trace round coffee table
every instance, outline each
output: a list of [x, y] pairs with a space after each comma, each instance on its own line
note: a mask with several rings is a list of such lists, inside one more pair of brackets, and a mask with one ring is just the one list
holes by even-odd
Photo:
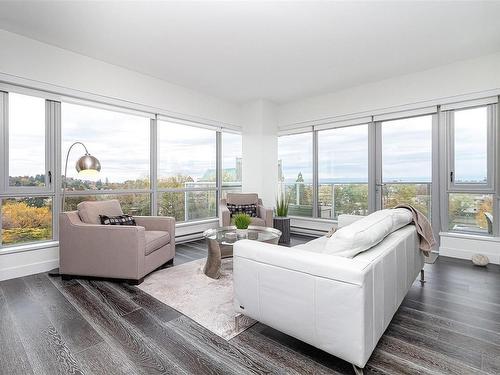
[[237, 241], [243, 239], [247, 239], [270, 243], [277, 244], [281, 235], [279, 230], [272, 228], [257, 226], [249, 226], [247, 231], [237, 230], [236, 226], [229, 226], [219, 228], [206, 230], [203, 234], [206, 239], [208, 247], [208, 254], [206, 263], [204, 267], [204, 273], [208, 276], [215, 279], [220, 278], [221, 258], [233, 257], [233, 244]]

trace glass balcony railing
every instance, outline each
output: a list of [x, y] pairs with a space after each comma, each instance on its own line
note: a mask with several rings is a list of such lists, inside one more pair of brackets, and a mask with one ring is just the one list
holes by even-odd
[[[369, 190], [368, 183], [352, 182], [320, 183], [318, 187], [318, 218], [336, 220], [340, 214], [368, 215], [368, 196]], [[382, 208], [390, 208], [402, 203], [411, 204], [430, 218], [431, 210], [431, 183], [404, 182], [404, 183], [395, 182], [382, 184]], [[296, 182], [294, 183], [279, 183], [279, 190], [281, 194], [288, 194], [290, 198], [289, 216], [313, 217], [313, 190], [312, 183]]]

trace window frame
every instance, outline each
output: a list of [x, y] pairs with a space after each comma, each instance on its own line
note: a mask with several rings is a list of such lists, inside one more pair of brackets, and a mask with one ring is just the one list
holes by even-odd
[[[434, 187], [434, 185], [440, 185], [434, 179], [439, 168], [438, 161], [439, 163], [438, 151], [436, 147], [438, 143], [438, 135], [437, 131], [439, 122], [437, 108], [435, 112], [411, 114], [403, 114], [393, 117], [387, 117], [374, 122], [375, 130], [375, 144], [376, 154], [375, 167], [376, 171], [375, 192], [376, 201], [375, 209], [379, 210], [383, 209], [383, 190], [385, 185], [403, 185], [408, 184], [412, 185], [419, 184], [426, 184], [430, 185], [431, 203], [430, 217], [432, 221], [435, 232], [438, 233], [439, 229], [434, 223], [434, 221], [439, 222], [439, 220], [434, 220], [435, 216], [434, 211], [439, 212], [439, 192]], [[382, 153], [383, 144], [382, 127], [384, 122], [410, 119], [427, 116], [431, 116], [431, 181], [388, 182], [383, 182], [383, 151]]]
[[[155, 168], [156, 188], [156, 195], [155, 204], [152, 208], [151, 212], [158, 216], [160, 208], [160, 197], [165, 193], [178, 193], [199, 192], [215, 192], [215, 216], [201, 219], [184, 220], [177, 222], [180, 224], [187, 224], [201, 221], [218, 219], [219, 211], [219, 202], [222, 195], [223, 186], [222, 185], [222, 128], [179, 119], [161, 116], [157, 116], [155, 125], [156, 129], [156, 139], [154, 140], [156, 151], [156, 164]], [[216, 171], [216, 178], [214, 186], [209, 188], [204, 187], [194, 188], [158, 188], [159, 169], [160, 167], [159, 155], [160, 141], [159, 132], [160, 122], [171, 123], [183, 126], [208, 130], [213, 131], [215, 136], [215, 159], [216, 163], [215, 167]], [[185, 218], [187, 214], [185, 211]]]
[[[3, 140], [3, 151], [4, 163], [3, 168], [2, 191], [13, 194], [28, 194], [44, 193], [46, 194], [54, 192], [54, 183], [53, 146], [52, 137], [54, 126], [54, 118], [53, 105], [54, 101], [47, 99], [42, 96], [28, 92], [19, 92], [11, 90], [8, 92], [0, 91], [2, 98], [2, 108], [3, 114], [2, 118]], [[45, 126], [44, 131], [44, 176], [45, 184], [43, 187], [33, 186], [11, 186], [10, 183], [9, 161], [10, 145], [10, 134], [9, 130], [10, 126], [9, 115], [9, 92], [12, 93], [40, 98], [44, 100], [45, 107], [44, 122]]]
[[[486, 237], [496, 237], [500, 235], [500, 211], [499, 207], [500, 189], [500, 185], [499, 176], [496, 172], [497, 160], [500, 154], [498, 136], [499, 114], [497, 102], [493, 100], [486, 103], [479, 100], [476, 106], [474, 101], [467, 106], [468, 102], [460, 103], [456, 106], [447, 107], [440, 114], [442, 145], [445, 155], [441, 163], [442, 172], [441, 177], [443, 188], [440, 196], [441, 202], [441, 227], [444, 232], [472, 235], [476, 235]], [[487, 107], [487, 164], [487, 171], [488, 175], [486, 184], [456, 184], [450, 180], [450, 174], [453, 170], [455, 154], [454, 153], [454, 111], [471, 109], [479, 107]], [[492, 195], [493, 199], [492, 205], [493, 227], [492, 233], [485, 234], [474, 231], [460, 230], [456, 230], [449, 228], [449, 205], [450, 195], [454, 193], [487, 194]]]
[[[57, 134], [58, 122], [60, 118], [60, 103], [53, 100], [39, 91], [24, 88], [8, 87], [8, 92], [0, 87], [0, 143], [2, 147], [0, 154], [3, 158], [3, 162], [0, 166], [0, 252], [8, 251], [9, 253], [14, 248], [31, 248], [38, 246], [44, 246], [58, 239], [59, 233], [59, 229], [58, 225], [59, 221], [58, 214], [60, 212], [59, 195], [56, 188], [59, 179], [57, 176], [58, 163], [56, 162], [57, 146]], [[45, 152], [44, 150], [45, 170], [45, 184], [43, 187], [35, 186], [11, 186], [9, 172], [9, 93], [13, 93], [40, 98], [44, 100], [45, 108], [44, 121], [45, 125], [44, 134]], [[2, 234], [3, 230], [2, 219], [1, 204], [4, 199], [17, 198], [27, 198], [29, 197], [46, 197], [51, 199], [51, 230], [52, 234], [50, 239], [30, 241], [8, 245], [2, 244]]]
[[[329, 126], [323, 125], [314, 128], [315, 138], [315, 147], [313, 147], [314, 156], [313, 163], [314, 178], [316, 189], [313, 189], [313, 194], [315, 192], [313, 199], [316, 208], [315, 211], [316, 215], [315, 218], [323, 220], [332, 220], [337, 223], [338, 219], [320, 218], [319, 191], [321, 185], [320, 178], [319, 164], [320, 142], [320, 137], [322, 132], [330, 131], [338, 129], [358, 127], [359, 126], [366, 126], [366, 141], [367, 163], [367, 179], [366, 183], [368, 191], [367, 202], [367, 212], [371, 213], [372, 212], [370, 203], [372, 194], [373, 196], [370, 180], [370, 172], [371, 130], [370, 130], [373, 125], [371, 118], [365, 120], [365, 122], [351, 121], [349, 123], [343, 122], [334, 126]], [[351, 184], [366, 184], [362, 183], [351, 182]]]
[[[496, 123], [496, 104], [489, 104], [485, 105], [481, 105], [468, 107], [464, 107], [443, 111], [443, 118], [446, 130], [447, 168], [446, 166], [447, 176], [447, 189], [448, 193], [453, 192], [464, 192], [495, 193], [495, 170], [496, 166], [495, 155]], [[487, 140], [486, 144], [487, 164], [487, 179], [486, 183], [457, 183], [454, 178], [455, 168], [455, 126], [454, 122], [455, 116], [455, 112], [460, 111], [485, 107], [487, 110]]]
[[[309, 219], [330, 221], [330, 219], [324, 219], [318, 218], [318, 191], [319, 187], [318, 182], [318, 169], [317, 156], [318, 142], [317, 131], [314, 131], [312, 127], [311, 129], [304, 131], [297, 131], [285, 132], [278, 135], [278, 138], [283, 137], [307, 134], [311, 137], [312, 144], [311, 151], [311, 169], [312, 179], [311, 183], [305, 184], [303, 185], [311, 185], [312, 189], [312, 202], [311, 200], [312, 209], [311, 216], [306, 216], [288, 215], [289, 217], [299, 219]], [[286, 186], [287, 184], [278, 180], [277, 183], [277, 192], [282, 195], [282, 191], [286, 191]], [[278, 158], [277, 162], [280, 160], [279, 153], [279, 138], [277, 141], [277, 154]], [[277, 163], [276, 168], [279, 168], [279, 164]]]

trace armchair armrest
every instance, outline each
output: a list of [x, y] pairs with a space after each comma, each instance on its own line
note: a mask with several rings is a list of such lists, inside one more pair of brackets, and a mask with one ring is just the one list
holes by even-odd
[[148, 231], [167, 231], [170, 235], [170, 243], [174, 249], [175, 247], [175, 226], [176, 222], [174, 217], [160, 216], [133, 216], [138, 226], [142, 226]]
[[362, 286], [364, 283], [367, 267], [371, 264], [368, 262], [319, 253], [260, 242], [248, 240], [240, 240], [235, 243], [233, 252], [235, 272], [237, 272], [238, 264], [241, 259], [245, 259], [251, 261], [280, 268], [333, 280]]
[[230, 212], [226, 205], [224, 204], [219, 204], [219, 208], [220, 216], [219, 218], [220, 226], [227, 226], [231, 225], [231, 217]]
[[273, 209], [271, 208], [267, 208], [264, 206], [259, 204], [258, 207], [258, 217], [264, 220], [267, 227], [273, 227]]
[[175, 233], [175, 218], [171, 217], [161, 216], [133, 216], [138, 226], [142, 226], [149, 231], [168, 231], [171, 235]]

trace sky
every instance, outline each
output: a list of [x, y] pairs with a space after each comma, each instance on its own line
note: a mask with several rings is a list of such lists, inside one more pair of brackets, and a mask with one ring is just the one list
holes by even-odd
[[[99, 179], [120, 182], [130, 179], [149, 177], [149, 118], [62, 102], [62, 158], [74, 141], [84, 142], [90, 152], [100, 160], [102, 167]], [[412, 181], [425, 182], [431, 180], [431, 115], [414, 118], [384, 122], [382, 126], [383, 181]], [[43, 174], [45, 157], [44, 129], [45, 125], [45, 105], [43, 99], [10, 93], [9, 98], [9, 171], [11, 176]], [[215, 131], [160, 121], [158, 125], [159, 143], [159, 178], [178, 174], [191, 175], [195, 180], [202, 177], [206, 170], [215, 168]], [[319, 136], [319, 173], [320, 183], [335, 180], [367, 181], [368, 132], [367, 124], [353, 127], [320, 131]], [[455, 175], [457, 181], [483, 181], [486, 176], [486, 129], [487, 113], [485, 108], [475, 108], [455, 112]], [[300, 171], [307, 183], [312, 181], [312, 133], [279, 137], [279, 157], [282, 161], [283, 171], [286, 181], [294, 181]], [[241, 157], [241, 136], [226, 133], [223, 139], [223, 168], [235, 168], [236, 157]], [[76, 161], [84, 152], [80, 145], [73, 149], [69, 162], [68, 177], [78, 177], [74, 168]]]
[[[432, 116], [422, 116], [400, 120], [387, 121], [382, 124], [382, 174], [384, 182], [431, 182], [432, 156], [431, 142], [432, 136]], [[367, 124], [342, 128], [320, 131], [318, 137], [318, 161], [319, 183], [338, 181], [368, 182], [368, 129]], [[455, 113], [455, 147], [456, 151], [455, 166], [455, 177], [464, 181], [484, 181], [486, 169], [486, 108], [460, 110]], [[287, 183], [295, 181], [299, 172], [303, 174], [305, 182], [312, 182], [312, 133], [307, 133], [280, 137], [278, 142], [279, 158], [282, 162], [283, 174]]]
[[[64, 165], [67, 150], [73, 142], [78, 141], [85, 143], [90, 154], [98, 158], [102, 167], [98, 180], [114, 182], [122, 182], [130, 179], [147, 178], [150, 173], [149, 169], [150, 147], [149, 142], [150, 122], [149, 118], [68, 103], [61, 104], [62, 141], [62, 169]], [[180, 174], [190, 175], [195, 179], [202, 177], [207, 169], [215, 169], [216, 141], [216, 131], [159, 121], [158, 130], [159, 178]], [[45, 153], [44, 132], [45, 126], [45, 105], [43, 99], [9, 93], [10, 149], [10, 176], [44, 174]], [[223, 168], [236, 168], [236, 158], [241, 156], [241, 136], [236, 134], [223, 133]], [[76, 162], [84, 153], [83, 146], [77, 145], [72, 149], [68, 165], [68, 177], [78, 178], [74, 167]]]

